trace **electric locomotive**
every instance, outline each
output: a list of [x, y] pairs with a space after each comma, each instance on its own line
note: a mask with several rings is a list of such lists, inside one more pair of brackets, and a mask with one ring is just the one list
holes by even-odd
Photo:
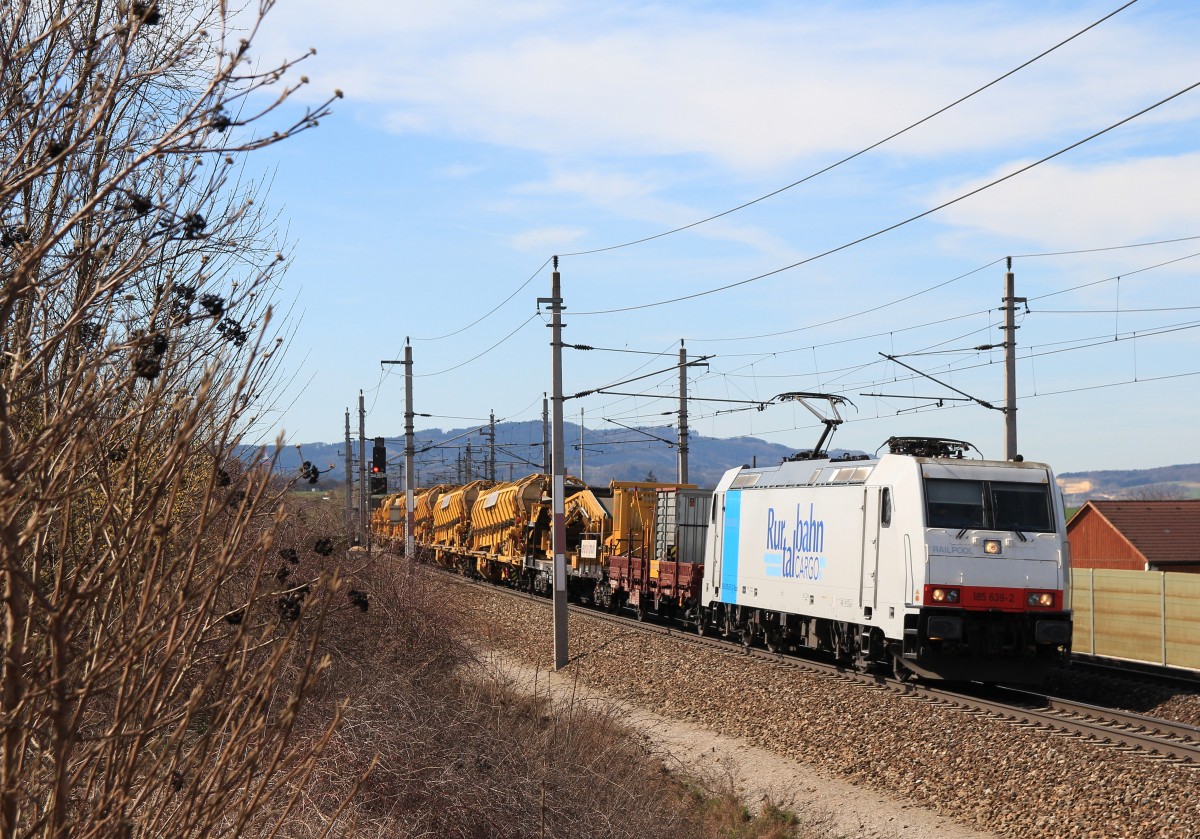
[[1069, 606], [1069, 562], [1063, 506], [1051, 469], [1042, 463], [965, 459], [970, 443], [927, 438], [891, 438], [883, 456], [839, 458], [807, 453], [773, 467], [729, 469], [714, 491], [697, 627], [777, 649], [824, 649], [859, 667], [886, 666], [901, 677], [1034, 683], [1069, 660], [1072, 624]]

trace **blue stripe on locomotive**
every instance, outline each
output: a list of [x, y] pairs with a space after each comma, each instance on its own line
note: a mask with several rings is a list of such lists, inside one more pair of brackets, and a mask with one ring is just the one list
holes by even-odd
[[724, 537], [722, 554], [720, 595], [723, 602], [736, 603], [738, 591], [738, 564], [740, 529], [741, 490], [726, 491], [724, 502]]

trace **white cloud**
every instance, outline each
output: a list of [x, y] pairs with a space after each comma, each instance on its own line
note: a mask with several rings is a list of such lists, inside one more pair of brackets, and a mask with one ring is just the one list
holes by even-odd
[[464, 179], [480, 173], [484, 171], [486, 167], [476, 164], [456, 163], [437, 170], [439, 174], [446, 178], [455, 179]]
[[[942, 220], [953, 225], [1010, 239], [1054, 247], [1073, 242], [1086, 246], [1132, 243], [1149, 237], [1159, 239], [1200, 234], [1200, 196], [1195, 187], [1200, 181], [1200, 152], [1083, 166], [1048, 163], [944, 211]], [[977, 187], [1003, 173], [998, 172], [974, 182], [955, 187], [933, 197], [930, 203], [939, 203]], [[1007, 165], [1003, 171], [1019, 168], [1021, 161]]]
[[554, 227], [547, 227], [524, 231], [512, 237], [511, 244], [517, 251], [539, 253], [556, 252], [564, 249], [565, 245], [579, 240], [585, 231], [576, 228]]
[[[331, 42], [317, 76], [345, 89], [353, 101], [368, 101], [389, 111], [388, 125], [393, 131], [439, 134], [555, 155], [695, 155], [743, 170], [777, 166], [814, 154], [857, 149], [936, 109], [1042, 50], [1100, 15], [1094, 7], [1014, 16], [1011, 8], [981, 4], [909, 4], [868, 8], [770, 6], [727, 12], [668, 5], [605, 8], [569, 3], [482, 4], [458, 1], [432, 9], [409, 4], [360, 3], [338, 6], [302, 1], [274, 23], [283, 30], [272, 47], [311, 40]], [[1156, 31], [1157, 19], [1134, 8], [972, 101], [889, 147], [896, 153], [926, 155], [1009, 146], [1043, 134], [1082, 131], [1127, 114], [1195, 76], [1200, 61], [1184, 31]], [[1194, 117], [1196, 105], [1182, 102], [1167, 118]]]
[[[648, 223], [654, 229], [663, 231], [691, 224], [712, 211], [659, 197], [665, 190], [680, 178], [670, 178], [666, 173], [637, 175], [621, 172], [600, 172], [594, 169], [561, 167], [544, 181], [523, 184], [513, 189], [516, 194], [540, 196], [569, 196], [607, 210], [619, 217]], [[801, 258], [796, 250], [777, 236], [754, 227], [727, 219], [718, 219], [697, 228], [696, 233], [710, 239], [739, 243], [779, 261], [792, 261]]]

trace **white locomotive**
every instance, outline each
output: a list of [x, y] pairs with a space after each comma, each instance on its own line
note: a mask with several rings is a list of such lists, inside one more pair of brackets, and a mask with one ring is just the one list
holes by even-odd
[[807, 648], [829, 650], [846, 662], [892, 667], [898, 676], [995, 682], [1037, 681], [1069, 659], [1072, 626], [1068, 600], [1068, 548], [1062, 503], [1050, 467], [1040, 463], [964, 459], [967, 442], [923, 438], [891, 438], [884, 456], [841, 459], [807, 455], [768, 468], [734, 468], [725, 474], [714, 492], [697, 626], [776, 649]]

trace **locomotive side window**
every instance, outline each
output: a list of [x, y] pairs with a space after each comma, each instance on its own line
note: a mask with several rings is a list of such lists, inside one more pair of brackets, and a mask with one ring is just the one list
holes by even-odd
[[1054, 532], [1055, 527], [1051, 517], [1048, 488], [1041, 484], [1013, 483], [1001, 483], [995, 482], [991, 484], [994, 519], [994, 529], [1036, 532]]
[[892, 500], [890, 487], [884, 487], [882, 490], [880, 506], [881, 524], [884, 527], [890, 527], [892, 516]]
[[983, 481], [934, 479], [926, 479], [927, 521], [928, 526], [959, 529], [966, 528], [986, 528]]

